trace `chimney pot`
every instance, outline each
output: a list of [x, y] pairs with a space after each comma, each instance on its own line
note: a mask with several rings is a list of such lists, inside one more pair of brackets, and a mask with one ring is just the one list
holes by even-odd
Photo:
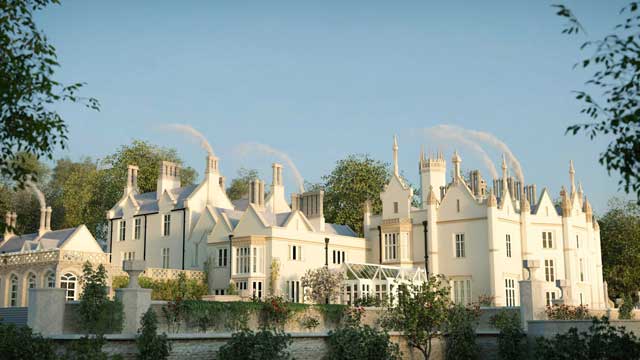
[[52, 209], [50, 206], [46, 208], [46, 218], [45, 227], [46, 231], [51, 231], [51, 221]]

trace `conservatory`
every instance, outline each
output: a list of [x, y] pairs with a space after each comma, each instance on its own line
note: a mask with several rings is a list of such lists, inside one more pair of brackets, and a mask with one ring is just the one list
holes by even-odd
[[343, 303], [348, 304], [352, 304], [357, 298], [373, 297], [384, 300], [395, 297], [395, 293], [399, 284], [419, 284], [427, 280], [426, 271], [422, 268], [408, 268], [388, 266], [374, 264], [352, 263], [344, 263], [345, 278], [343, 288]]

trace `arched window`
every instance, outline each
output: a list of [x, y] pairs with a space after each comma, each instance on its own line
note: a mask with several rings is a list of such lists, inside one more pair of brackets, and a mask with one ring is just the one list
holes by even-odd
[[36, 279], [37, 281], [36, 275], [33, 273], [29, 273], [27, 277], [27, 286], [26, 295], [25, 300], [26, 298], [26, 304], [28, 304], [29, 294], [29, 289], [36, 288], [37, 284]]
[[18, 279], [16, 275], [11, 275], [10, 279], [9, 294], [10, 304], [8, 304], [12, 307], [18, 306]]
[[55, 273], [51, 272], [49, 272], [46, 276], [46, 287], [51, 288], [55, 288], [56, 284]]
[[66, 273], [61, 276], [61, 280], [60, 287], [66, 290], [65, 293], [65, 299], [68, 301], [72, 301], [77, 299], [77, 277], [72, 273]]

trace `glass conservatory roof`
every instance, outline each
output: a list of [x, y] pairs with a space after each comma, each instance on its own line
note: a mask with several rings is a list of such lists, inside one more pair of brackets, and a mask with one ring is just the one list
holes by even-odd
[[344, 266], [347, 280], [393, 280], [416, 281], [426, 281], [426, 273], [424, 269], [420, 268], [407, 268], [386, 266], [377, 264], [349, 263], [345, 263]]

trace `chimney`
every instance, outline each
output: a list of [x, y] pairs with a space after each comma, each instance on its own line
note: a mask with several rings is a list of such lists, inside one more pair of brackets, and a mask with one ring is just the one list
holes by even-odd
[[291, 208], [292, 212], [300, 210], [300, 195], [296, 193], [292, 193], [291, 196]]
[[12, 236], [13, 236], [12, 216], [12, 212], [7, 212], [5, 216], [5, 226], [4, 238], [5, 240]]
[[325, 221], [323, 211], [323, 206], [324, 190], [316, 190], [318, 191], [306, 192], [300, 195], [299, 203], [300, 209], [304, 214], [310, 221], [314, 226], [317, 231], [323, 232], [325, 227]]
[[16, 212], [12, 212], [11, 219], [12, 228], [15, 229], [17, 228], [17, 214]]
[[128, 165], [127, 174], [127, 181], [125, 191], [126, 194], [133, 192], [137, 192], [138, 191], [137, 182], [138, 172], [139, 168], [137, 166], [133, 165]]
[[212, 155], [208, 155], [206, 159], [206, 164], [205, 175], [208, 176], [211, 174], [215, 174], [219, 173], [219, 159], [216, 157]]
[[224, 176], [220, 176], [219, 179], [219, 184], [222, 191], [226, 191], [225, 183], [225, 179], [226, 180]]
[[159, 171], [159, 175], [157, 183], [157, 199], [160, 199], [165, 190], [170, 190], [175, 189], [180, 187], [180, 167], [176, 163], [167, 161], [162, 161], [160, 165]]
[[258, 179], [250, 181], [249, 192], [249, 202], [259, 208], [263, 208], [265, 203], [264, 194], [264, 182]]
[[284, 192], [282, 165], [277, 163], [272, 164], [273, 173], [272, 178], [271, 191], [266, 206], [271, 209], [274, 214], [287, 212], [291, 211], [285, 196], [285, 190]]
[[47, 211], [45, 207], [42, 207], [40, 210], [40, 224], [38, 232], [40, 236], [44, 234], [46, 231], [46, 211]]
[[46, 231], [51, 231], [51, 221], [52, 209], [49, 205], [46, 209], [46, 213], [45, 228]]

